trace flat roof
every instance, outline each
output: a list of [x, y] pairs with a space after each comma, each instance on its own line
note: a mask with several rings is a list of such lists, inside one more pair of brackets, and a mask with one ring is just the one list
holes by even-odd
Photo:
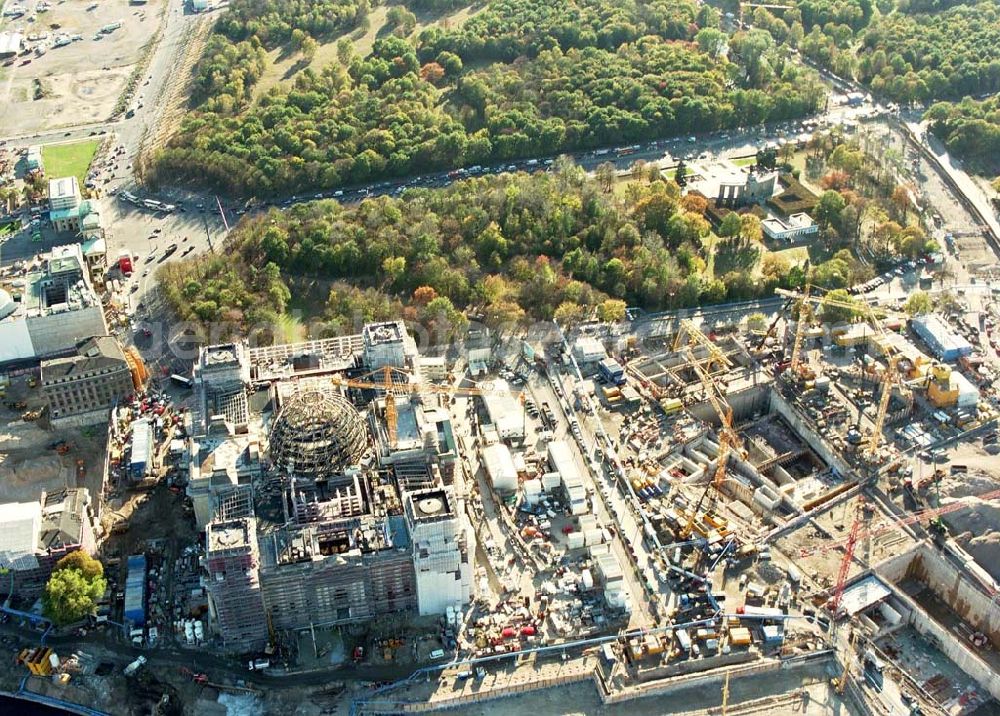
[[49, 211], [50, 220], [55, 221], [79, 217], [80, 213], [80, 207], [70, 207], [63, 209], [53, 209]]
[[876, 604], [890, 595], [892, 591], [881, 580], [874, 576], [869, 576], [844, 590], [840, 604], [840, 608], [848, 615], [852, 616]]
[[77, 354], [72, 356], [41, 361], [42, 383], [59, 378], [69, 378], [81, 374], [89, 373], [106, 368], [116, 368], [127, 362], [124, 353], [117, 339], [111, 336], [97, 336], [80, 345]]
[[2, 32], [0, 35], [0, 55], [14, 54], [20, 51], [23, 40], [23, 35], [18, 32]]
[[206, 529], [207, 543], [207, 552], [210, 553], [230, 549], [250, 546], [253, 536], [254, 522], [253, 518], [242, 518], [229, 521], [209, 524]]
[[75, 176], [49, 179], [49, 199], [72, 198], [79, 195], [79, 189], [77, 180]]
[[367, 324], [363, 328], [363, 333], [364, 339], [368, 345], [376, 345], [380, 344], [401, 342], [404, 338], [406, 334], [405, 326], [402, 321], [387, 322]]
[[35, 554], [42, 520], [42, 508], [40, 502], [9, 503], [0, 505], [0, 566], [11, 567], [18, 567], [21, 559]]

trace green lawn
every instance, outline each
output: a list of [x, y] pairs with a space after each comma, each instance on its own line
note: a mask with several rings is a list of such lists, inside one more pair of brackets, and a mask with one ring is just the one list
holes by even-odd
[[46, 145], [42, 147], [42, 157], [46, 176], [50, 178], [57, 178], [69, 176], [76, 176], [82, 190], [89, 166], [100, 144], [99, 140], [88, 140], [75, 143], [54, 145]]
[[809, 249], [806, 245], [772, 252], [782, 256], [792, 265], [801, 264], [810, 259]]
[[731, 162], [734, 165], [738, 167], [743, 167], [753, 165], [756, 161], [756, 155], [751, 156], [732, 159]]

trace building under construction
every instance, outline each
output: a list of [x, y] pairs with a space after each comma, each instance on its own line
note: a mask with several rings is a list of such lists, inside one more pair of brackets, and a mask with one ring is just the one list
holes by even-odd
[[373, 401], [369, 414], [369, 422], [376, 448], [376, 459], [380, 468], [393, 476], [403, 489], [423, 489], [437, 484], [452, 485], [458, 454], [448, 410], [435, 404], [436, 395], [424, 400], [414, 396], [394, 398], [395, 430], [391, 432], [385, 416], [386, 405], [384, 397]]
[[206, 529], [206, 563], [210, 612], [215, 626], [227, 650], [244, 652], [261, 649], [268, 642], [268, 629], [264, 615], [264, 604], [259, 571], [260, 559], [257, 535], [257, 522], [254, 516], [250, 491], [244, 488], [237, 488], [230, 493], [220, 506], [214, 519]]
[[[330, 350], [356, 350], [350, 360], [344, 354], [309, 362], [297, 352], [309, 346], [269, 348], [270, 363], [253, 368], [255, 355], [235, 345], [205, 347], [195, 381], [206, 413], [217, 412], [222, 401], [248, 406], [242, 436], [225, 411], [209, 416], [202, 435], [191, 439], [200, 462], [196, 510], [206, 521], [208, 589], [215, 624], [228, 650], [245, 651], [259, 648], [278, 631], [365, 621], [382, 615], [405, 613], [437, 614], [470, 601], [473, 545], [459, 502], [450, 490], [459, 457], [442, 386], [424, 390], [413, 343], [400, 322], [365, 330], [362, 341], [342, 341]], [[371, 372], [354, 379], [344, 373], [375, 367], [383, 382], [386, 370], [392, 371], [390, 395]], [[262, 446], [259, 472], [252, 471], [250, 458], [258, 435]]]
[[265, 603], [275, 628], [290, 629], [365, 621], [381, 615], [414, 610], [417, 606], [413, 564], [406, 527], [400, 516], [379, 518], [367, 515], [360, 518], [352, 518], [307, 525], [288, 525], [261, 537], [261, 578]]

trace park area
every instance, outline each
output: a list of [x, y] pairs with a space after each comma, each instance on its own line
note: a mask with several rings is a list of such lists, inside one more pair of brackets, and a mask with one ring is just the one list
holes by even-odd
[[72, 176], [76, 177], [81, 187], [83, 187], [88, 169], [99, 146], [100, 142], [96, 140], [88, 140], [67, 144], [47, 145], [42, 148], [43, 162], [47, 176], [54, 178]]

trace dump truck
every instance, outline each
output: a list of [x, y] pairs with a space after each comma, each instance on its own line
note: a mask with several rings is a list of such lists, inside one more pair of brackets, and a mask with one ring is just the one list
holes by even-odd
[[125, 676], [131, 676], [137, 672], [147, 661], [145, 656], [141, 655], [125, 667], [123, 672]]

